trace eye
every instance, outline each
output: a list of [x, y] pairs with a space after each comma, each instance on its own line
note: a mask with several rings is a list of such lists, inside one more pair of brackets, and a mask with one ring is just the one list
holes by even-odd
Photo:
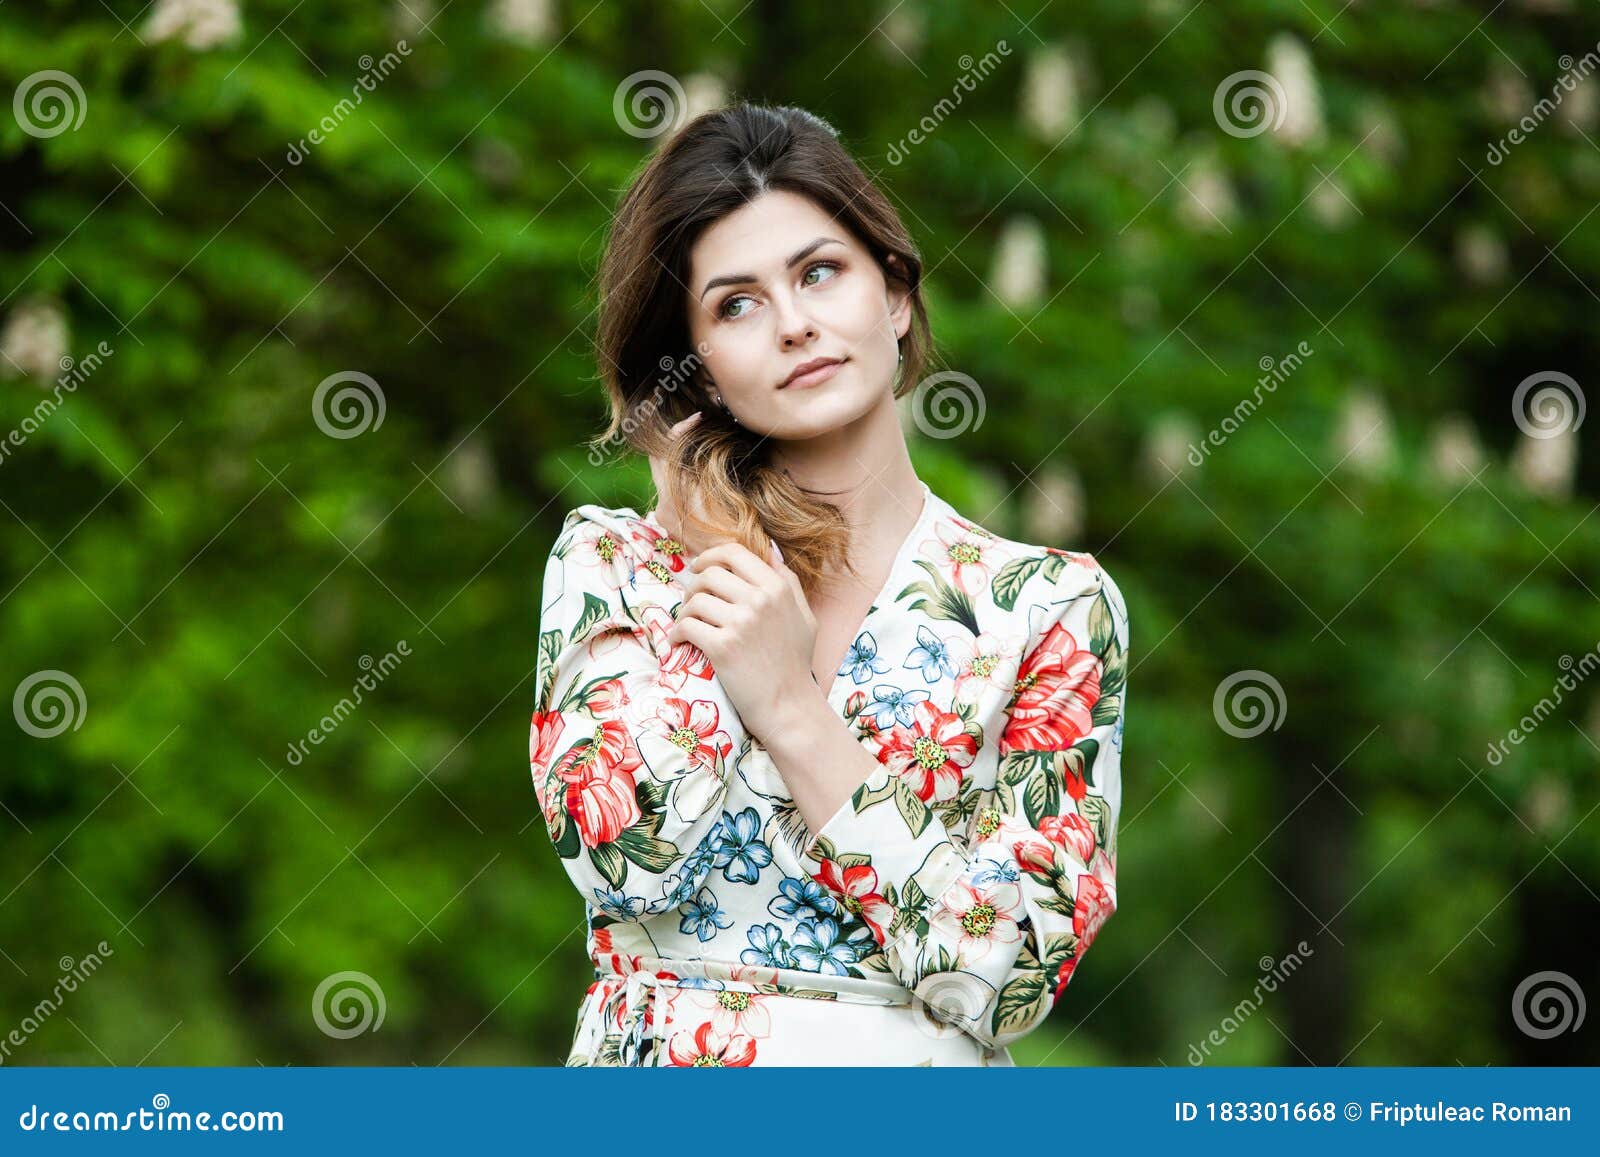
[[[814, 263], [806, 269], [802, 277], [802, 284], [809, 285], [815, 285], [837, 276], [841, 269], [839, 265], [833, 262], [824, 261]], [[825, 270], [829, 272], [827, 276], [812, 279], [812, 275]]]
[[740, 303], [753, 304], [753, 299], [745, 295], [736, 295], [726, 300], [718, 307], [718, 318], [726, 320], [734, 320], [743, 316], [746, 311], [732, 312], [732, 307]]

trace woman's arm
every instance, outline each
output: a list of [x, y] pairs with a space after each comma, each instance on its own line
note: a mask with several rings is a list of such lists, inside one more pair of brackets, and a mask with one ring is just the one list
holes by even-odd
[[615, 920], [638, 921], [672, 909], [693, 895], [714, 865], [730, 766], [749, 738], [706, 657], [690, 644], [671, 645], [665, 638], [674, 620], [667, 609], [681, 592], [669, 563], [633, 534], [629, 525], [592, 505], [571, 511], [547, 561], [542, 597], [536, 702], [530, 735], [530, 765], [534, 787], [548, 830], [565, 870], [587, 901]]

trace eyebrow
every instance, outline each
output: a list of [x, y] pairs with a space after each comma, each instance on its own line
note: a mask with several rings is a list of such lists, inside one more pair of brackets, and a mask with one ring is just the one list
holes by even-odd
[[[701, 300], [714, 288], [726, 285], [754, 283], [760, 281], [754, 274], [740, 273], [714, 278], [707, 282], [700, 295]], [[823, 245], [830, 243], [844, 244], [836, 238], [823, 236], [812, 241], [789, 257], [785, 263], [785, 268], [792, 268]]]

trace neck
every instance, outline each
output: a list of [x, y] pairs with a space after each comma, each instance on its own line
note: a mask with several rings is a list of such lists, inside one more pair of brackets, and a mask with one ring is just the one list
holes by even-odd
[[863, 544], [901, 542], [921, 513], [923, 486], [911, 463], [894, 398], [886, 390], [880, 403], [850, 424], [809, 440], [778, 443], [773, 452], [773, 462], [801, 487], [818, 492], [845, 513], [853, 529], [852, 561], [858, 568], [873, 571], [873, 561]]

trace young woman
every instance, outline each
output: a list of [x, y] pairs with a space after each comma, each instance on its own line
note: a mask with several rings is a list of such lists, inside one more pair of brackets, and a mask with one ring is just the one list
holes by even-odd
[[1006, 540], [962, 517], [914, 473], [894, 403], [915, 385], [930, 347], [919, 256], [896, 213], [818, 118], [798, 109], [740, 105], [706, 113], [685, 126], [653, 157], [622, 199], [602, 267], [598, 350], [613, 414], [599, 445], [618, 441], [651, 456], [659, 503], [650, 514], [583, 504], [568, 514], [545, 571], [530, 760], [537, 798], [561, 863], [584, 898], [595, 978], [581, 1007], [568, 1065], [1011, 1065], [1005, 1046], [1042, 1022], [1113, 907], [1129, 623], [1120, 590], [1091, 555]]

